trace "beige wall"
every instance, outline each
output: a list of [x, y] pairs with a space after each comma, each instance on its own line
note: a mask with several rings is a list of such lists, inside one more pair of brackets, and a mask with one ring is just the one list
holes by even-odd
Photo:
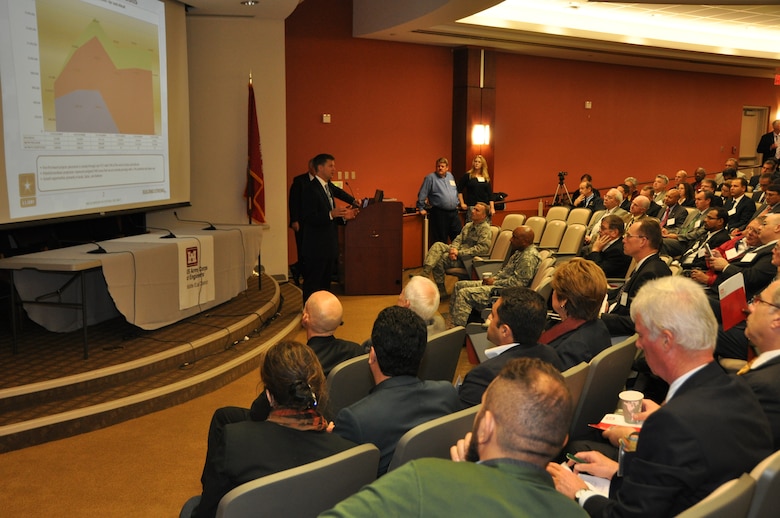
[[[243, 194], [246, 183], [248, 76], [252, 71], [260, 130], [265, 180], [267, 230], [263, 236], [262, 261], [268, 274], [287, 274], [286, 152], [284, 20], [188, 16], [187, 20], [188, 42], [191, 156], [191, 207], [177, 210], [179, 217], [223, 223], [247, 223], [246, 204]], [[149, 215], [149, 226], [165, 226], [174, 223], [172, 211]]]

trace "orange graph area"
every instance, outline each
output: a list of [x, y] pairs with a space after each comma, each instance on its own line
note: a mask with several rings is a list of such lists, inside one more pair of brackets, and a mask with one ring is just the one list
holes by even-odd
[[154, 109], [152, 75], [151, 71], [135, 68], [120, 70], [116, 68], [103, 46], [97, 38], [92, 38], [75, 52], [54, 83], [55, 99], [79, 90], [99, 91], [115, 123], [122, 134], [154, 134]]

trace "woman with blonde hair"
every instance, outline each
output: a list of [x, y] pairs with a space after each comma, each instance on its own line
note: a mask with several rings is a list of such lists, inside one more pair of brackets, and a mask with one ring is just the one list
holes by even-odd
[[481, 155], [476, 155], [472, 164], [472, 168], [461, 177], [458, 183], [458, 195], [460, 210], [467, 210], [467, 222], [470, 218], [471, 208], [478, 202], [482, 202], [489, 206], [488, 220], [495, 212], [495, 208], [493, 198], [493, 194], [486, 159]]
[[598, 316], [607, 292], [607, 281], [602, 269], [592, 261], [580, 258], [575, 258], [555, 268], [552, 280], [552, 307], [562, 321], [543, 333], [539, 341], [554, 348], [564, 365], [564, 370], [584, 362], [588, 362], [597, 354], [611, 345], [611, 336], [606, 326]]
[[355, 444], [327, 431], [328, 422], [319, 411], [325, 400], [325, 377], [316, 355], [309, 346], [294, 341], [282, 341], [270, 347], [264, 355], [260, 373], [271, 408], [268, 418], [264, 421], [249, 420], [228, 424], [218, 433], [219, 437], [209, 437], [209, 447], [201, 480], [203, 488], [202, 495], [187, 501], [179, 517], [214, 517], [221, 498], [232, 489], [244, 483], [261, 477], [322, 459], [355, 446]]

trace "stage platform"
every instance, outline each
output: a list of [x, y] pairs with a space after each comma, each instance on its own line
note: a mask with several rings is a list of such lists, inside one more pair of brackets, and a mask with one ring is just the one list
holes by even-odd
[[264, 274], [258, 290], [258, 277], [248, 279], [249, 288], [230, 301], [171, 325], [152, 331], [143, 330], [129, 324], [121, 317], [89, 327], [89, 359], [82, 359], [82, 332], [51, 333], [28, 319], [24, 320], [17, 353], [13, 355], [7, 303], [2, 308], [0, 335], [0, 452], [9, 451], [97, 429], [175, 405], [219, 388], [258, 367], [260, 353], [270, 345], [298, 331], [301, 313], [302, 299], [300, 290], [291, 284], [279, 284]]

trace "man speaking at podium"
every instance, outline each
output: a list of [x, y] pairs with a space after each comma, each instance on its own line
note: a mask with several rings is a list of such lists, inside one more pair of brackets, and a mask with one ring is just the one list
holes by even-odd
[[[332, 184], [331, 180], [335, 171], [335, 158], [328, 154], [319, 154], [311, 160], [315, 176], [303, 191], [302, 200], [302, 247], [304, 283], [303, 288], [303, 303], [313, 292], [330, 289], [331, 276], [335, 269], [338, 257], [338, 225], [355, 218], [358, 210], [352, 207], [355, 202], [354, 197]], [[351, 205], [339, 207], [335, 202], [337, 198]]]

